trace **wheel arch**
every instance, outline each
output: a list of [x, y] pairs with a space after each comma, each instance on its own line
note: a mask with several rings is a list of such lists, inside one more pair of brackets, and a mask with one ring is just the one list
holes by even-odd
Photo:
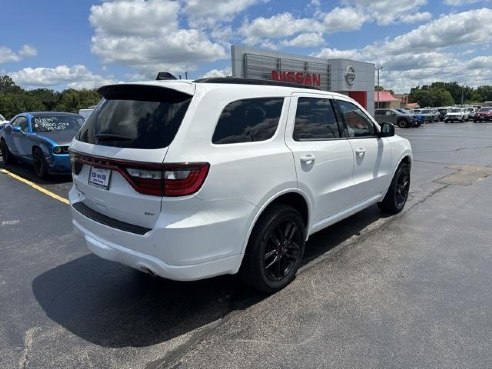
[[311, 209], [311, 203], [307, 195], [298, 189], [287, 189], [273, 196], [261, 206], [255, 214], [251, 222], [242, 247], [241, 254], [245, 255], [250, 238], [255, 227], [259, 220], [266, 210], [277, 204], [283, 204], [291, 206], [300, 213], [306, 227], [306, 241], [309, 233]]
[[396, 168], [398, 168], [401, 164], [402, 163], [408, 164], [411, 170], [412, 163], [412, 159], [411, 156], [407, 154], [408, 155], [406, 155], [400, 159]]

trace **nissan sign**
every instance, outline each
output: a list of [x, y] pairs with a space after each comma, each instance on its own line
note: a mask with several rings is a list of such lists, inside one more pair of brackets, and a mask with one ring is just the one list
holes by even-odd
[[317, 74], [304, 72], [282, 71], [272, 70], [271, 78], [272, 80], [289, 82], [312, 86], [320, 86], [320, 74]]
[[346, 81], [349, 85], [353, 85], [356, 76], [355, 71], [355, 69], [350, 65], [349, 65], [346, 70], [345, 77]]

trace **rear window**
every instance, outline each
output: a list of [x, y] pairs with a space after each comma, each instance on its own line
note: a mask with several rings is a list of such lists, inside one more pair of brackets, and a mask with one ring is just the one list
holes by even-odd
[[179, 128], [190, 103], [192, 96], [177, 91], [156, 86], [119, 85], [104, 87], [98, 91], [105, 97], [85, 122], [75, 139], [80, 141], [98, 145], [144, 149], [155, 149], [167, 147], [171, 144]]
[[268, 140], [275, 134], [278, 124], [284, 100], [283, 98], [254, 98], [234, 101], [226, 106], [220, 116], [211, 141], [215, 144], [226, 144]]

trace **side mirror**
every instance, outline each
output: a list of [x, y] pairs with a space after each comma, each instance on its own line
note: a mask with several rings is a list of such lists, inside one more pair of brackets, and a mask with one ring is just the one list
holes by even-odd
[[19, 132], [19, 133], [21, 132], [21, 128], [18, 126], [12, 126], [12, 131], [15, 132]]
[[395, 127], [392, 123], [386, 122], [384, 122], [380, 124], [381, 130], [379, 136], [380, 138], [385, 137], [391, 137], [395, 135]]

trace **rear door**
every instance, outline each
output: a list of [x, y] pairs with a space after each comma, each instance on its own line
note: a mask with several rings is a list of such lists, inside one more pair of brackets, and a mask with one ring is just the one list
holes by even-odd
[[347, 208], [352, 204], [353, 178], [353, 156], [351, 146], [347, 139], [342, 136], [332, 104], [332, 99], [325, 95], [309, 94], [293, 94], [289, 110], [289, 116], [286, 130], [285, 139], [287, 145], [293, 153], [299, 186], [310, 197], [312, 206], [312, 221], [313, 225]]
[[186, 113], [191, 100], [192, 94], [158, 86], [134, 85], [109, 85], [98, 91], [103, 94], [104, 99], [87, 119], [71, 145], [72, 164], [75, 170], [73, 177], [74, 185], [82, 194], [81, 201], [90, 208], [102, 214], [121, 221], [144, 227], [153, 228], [161, 210], [162, 163]]
[[354, 160], [353, 177], [355, 184], [353, 195], [354, 203], [359, 203], [370, 200], [386, 191], [391, 173], [391, 156], [390, 143], [387, 138], [379, 138], [377, 134], [378, 131], [374, 123], [364, 111], [360, 107], [349, 101], [341, 100], [336, 99], [337, 111], [341, 116], [347, 130]]

